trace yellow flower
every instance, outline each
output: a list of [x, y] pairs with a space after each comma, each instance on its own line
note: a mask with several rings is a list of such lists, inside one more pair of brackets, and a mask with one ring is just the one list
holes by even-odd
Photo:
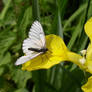
[[[82, 59], [81, 57], [79, 61], [80, 62], [80, 66], [79, 64], [80, 68], [82, 65], [82, 69], [86, 70], [88, 72], [92, 73], [92, 18], [88, 20], [84, 27], [86, 33], [90, 39], [91, 42], [88, 47], [87, 50], [83, 50], [81, 51], [82, 55]], [[78, 65], [78, 64], [77, 63], [77, 65]]]
[[88, 47], [86, 53], [86, 55], [85, 60], [86, 60], [84, 65], [86, 66], [86, 71], [90, 72], [91, 74], [92, 72], [92, 18], [90, 18], [85, 25], [85, 28], [84, 26], [86, 34], [89, 36], [91, 42]]
[[[86, 71], [87, 71], [91, 73], [92, 73], [92, 18], [90, 18], [85, 25], [85, 31], [87, 35], [88, 35], [91, 42], [90, 43], [86, 51], [85, 64], [84, 64], [86, 68], [85, 67]], [[92, 92], [92, 76], [88, 78], [88, 82], [84, 85], [82, 86], [82, 90], [85, 92]]]
[[82, 86], [82, 88], [83, 92], [92, 92], [92, 76], [88, 78], [88, 82]]
[[82, 69], [82, 66], [79, 61], [82, 57], [79, 55], [75, 53], [69, 51], [63, 41], [60, 37], [53, 34], [49, 35], [47, 35], [46, 38], [46, 48], [48, 48], [48, 51], [45, 53], [38, 56], [27, 62], [22, 65], [22, 69], [24, 70], [33, 71], [31, 70], [43, 69], [47, 69], [53, 66], [54, 65], [55, 65], [61, 62], [62, 61], [71, 61], [75, 63], [81, 67]]

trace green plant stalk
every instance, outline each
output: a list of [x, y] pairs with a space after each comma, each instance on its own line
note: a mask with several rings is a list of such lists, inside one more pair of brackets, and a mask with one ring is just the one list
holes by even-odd
[[0, 15], [0, 20], [3, 20], [9, 7], [10, 7], [11, 0], [8, 0], [8, 2], [2, 11]]
[[64, 32], [65, 30], [70, 23], [79, 15], [87, 8], [87, 4], [82, 5], [71, 17], [70, 15], [70, 17], [66, 22], [63, 28]]
[[58, 12], [58, 17], [57, 26], [58, 34], [62, 39], [63, 37], [63, 30], [61, 22], [61, 18], [59, 10]]
[[[81, 23], [79, 21], [79, 23], [72, 35], [72, 36], [67, 46], [69, 50], [71, 50], [73, 45], [74, 45], [75, 42], [78, 35], [79, 35], [80, 31]], [[81, 19], [80, 18], [80, 20], [81, 20]]]
[[59, 32], [57, 32], [60, 37], [63, 38], [63, 30], [61, 22], [61, 13], [60, 8], [61, 10], [60, 6], [61, 8], [60, 1], [58, 0], [56, 1], [57, 13], [57, 31]]
[[86, 7], [85, 13], [85, 17], [82, 30], [82, 34], [81, 32], [82, 35], [80, 39], [82, 39], [79, 41], [83, 43], [81, 44], [80, 42], [80, 48], [78, 48], [79, 50], [80, 51], [84, 49], [85, 49], [86, 44], [87, 44], [88, 39], [88, 35], [87, 37], [84, 31], [84, 26], [88, 18], [88, 13], [91, 1], [92, 0], [88, 0], [87, 9]]
[[[66, 22], [63, 28], [64, 31], [66, 31], [67, 26], [78, 16], [84, 11], [85, 11], [85, 9], [89, 8], [86, 6], [90, 6], [87, 4], [88, 3], [84, 4], [71, 16], [70, 17]], [[89, 1], [88, 1], [92, 6], [92, 0], [91, 0]]]
[[[78, 17], [76, 15], [80, 14], [82, 11], [86, 9], [86, 13], [84, 12], [85, 15], [81, 17], [81, 18], [77, 27], [72, 36], [71, 39], [68, 44], [67, 46], [71, 51], [73, 44], [74, 46], [75, 41], [79, 34], [82, 29], [83, 30], [84, 29], [84, 25], [87, 19], [88, 15], [89, 6], [91, 2], [90, 0], [88, 1], [88, 5], [86, 4], [81, 8], [80, 8], [74, 13], [75, 14], [71, 16], [68, 21], [65, 27], [66, 27], [68, 23], [72, 21], [73, 18], [74, 20], [75, 16]], [[88, 40], [88, 36], [87, 38], [86, 35], [84, 31], [81, 32], [82, 37], [80, 39], [80, 48], [78, 48], [79, 51], [85, 48], [87, 40]], [[83, 21], [83, 22], [82, 25], [80, 21]], [[81, 29], [80, 31], [80, 27]], [[82, 45], [81, 43], [82, 41]], [[82, 10], [82, 8], [83, 8], [83, 9]], [[84, 21], [83, 20], [84, 18]]]
[[39, 5], [39, 0], [33, 0], [32, 2], [32, 6], [33, 18], [35, 20], [40, 20], [40, 16]]

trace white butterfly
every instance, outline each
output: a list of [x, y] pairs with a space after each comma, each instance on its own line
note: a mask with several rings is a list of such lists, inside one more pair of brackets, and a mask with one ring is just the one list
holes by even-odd
[[17, 60], [15, 64], [15, 65], [19, 65], [24, 63], [32, 59], [41, 54], [46, 52], [48, 49], [46, 47], [45, 41], [45, 37], [42, 26], [41, 25], [38, 21], [35, 21], [32, 25], [29, 32], [29, 38], [28, 38], [24, 40], [22, 50], [23, 48], [23, 53], [27, 54], [26, 55], [21, 57], [18, 59]]

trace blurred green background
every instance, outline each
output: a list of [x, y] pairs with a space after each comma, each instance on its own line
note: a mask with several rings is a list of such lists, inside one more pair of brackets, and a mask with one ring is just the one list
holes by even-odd
[[87, 20], [92, 16], [92, 0], [0, 0], [0, 92], [82, 92], [81, 87], [86, 81], [88, 76], [88, 74], [81, 70], [80, 69], [79, 67], [72, 63], [64, 63], [64, 62], [55, 66], [50, 69], [46, 70], [39, 70], [30, 72], [21, 70], [21, 66], [15, 66], [14, 64], [16, 60], [18, 57], [23, 55], [22, 48], [21, 50], [22, 43], [25, 38], [27, 38], [28, 32], [34, 20], [38, 20], [40, 21], [42, 25], [46, 35], [51, 34], [51, 33], [56, 34], [60, 36], [64, 39], [65, 43], [70, 50], [76, 52], [76, 53], [80, 53], [79, 51], [84, 49], [88, 46], [88, 42], [89, 42], [88, 38], [84, 31], [84, 25]]

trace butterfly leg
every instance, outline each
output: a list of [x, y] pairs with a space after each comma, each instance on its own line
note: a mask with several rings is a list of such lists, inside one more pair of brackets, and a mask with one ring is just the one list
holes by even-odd
[[53, 52], [49, 50], [47, 51], [51, 54]]
[[49, 62], [50, 61], [51, 61], [49, 57], [47, 56], [49, 55], [45, 55]]
[[41, 56], [42, 62], [40, 63], [43, 63], [44, 62], [43, 57], [44, 56]]

